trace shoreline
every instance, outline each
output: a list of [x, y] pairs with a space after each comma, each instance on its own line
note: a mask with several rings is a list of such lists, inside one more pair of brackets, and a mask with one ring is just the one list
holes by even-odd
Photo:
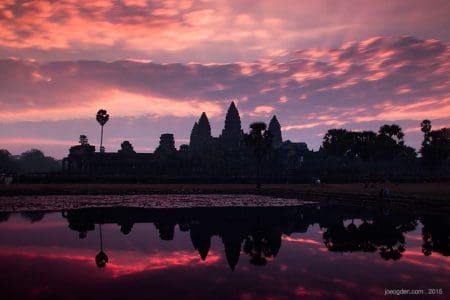
[[[211, 196], [223, 195], [240, 197], [241, 196], [253, 196], [270, 197], [284, 199], [288, 202], [294, 200], [319, 203], [319, 205], [340, 205], [352, 207], [369, 207], [390, 208], [413, 212], [421, 210], [446, 215], [450, 214], [450, 187], [444, 184], [428, 183], [421, 184], [403, 184], [399, 185], [391, 184], [386, 185], [389, 190], [389, 196], [383, 197], [378, 194], [385, 185], [367, 187], [363, 184], [322, 184], [318, 185], [304, 184], [268, 184], [257, 190], [255, 184], [20, 184], [5, 186], [0, 186], [0, 207], [6, 206], [15, 207], [28, 207], [32, 205], [40, 207], [49, 201], [65, 202], [65, 198], [73, 198], [77, 208], [105, 205], [113, 207], [127, 205], [119, 198], [135, 198], [141, 196], [145, 198], [161, 195], [172, 195], [176, 198], [180, 196], [198, 195]], [[98, 202], [97, 197], [111, 196], [111, 199], [105, 201], [105, 197]], [[191, 202], [190, 207], [194, 208], [202, 203]], [[176, 201], [171, 202], [174, 207], [184, 204]], [[94, 198], [86, 202], [89, 197]], [[44, 198], [50, 196], [48, 200]]]
[[247, 194], [298, 197], [315, 196], [336, 196], [340, 198], [347, 196], [356, 196], [364, 198], [380, 198], [380, 189], [387, 187], [389, 191], [388, 198], [404, 198], [426, 200], [444, 202], [450, 201], [450, 185], [442, 183], [398, 184], [387, 183], [386, 185], [380, 184], [368, 187], [362, 183], [355, 183], [353, 184], [321, 184], [317, 185], [309, 184], [263, 184], [260, 190], [256, 189], [255, 184], [22, 184], [0, 185], [0, 196], [64, 195], [142, 195], [165, 194]]

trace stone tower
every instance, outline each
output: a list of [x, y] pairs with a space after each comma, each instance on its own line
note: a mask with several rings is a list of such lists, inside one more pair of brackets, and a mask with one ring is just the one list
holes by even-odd
[[195, 152], [203, 150], [212, 140], [210, 124], [205, 112], [203, 112], [198, 122], [194, 123], [193, 130], [192, 128], [190, 139], [190, 149]]
[[174, 138], [173, 134], [166, 133], [161, 135], [159, 145], [155, 151], [155, 154], [171, 154], [176, 152]]
[[268, 130], [272, 135], [272, 147], [274, 148], [278, 148], [282, 143], [281, 127], [275, 115], [274, 115], [270, 121], [269, 125]]
[[242, 140], [244, 135], [241, 126], [241, 122], [240, 118], [239, 113], [233, 101], [229, 107], [226, 115], [224, 128], [220, 137], [221, 142], [228, 148], [237, 148]]

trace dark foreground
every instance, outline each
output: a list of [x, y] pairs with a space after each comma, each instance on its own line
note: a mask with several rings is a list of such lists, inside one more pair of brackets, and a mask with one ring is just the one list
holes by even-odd
[[[251, 207], [236, 207], [169, 208], [163, 205], [158, 208], [126, 207], [96, 207], [92, 197], [83, 195], [84, 203], [79, 209], [50, 210], [28, 209], [18, 205], [15, 212], [0, 212], [0, 287], [3, 299], [294, 299], [303, 298], [326, 299], [380, 299], [399, 297], [385, 294], [414, 293], [413, 298], [446, 299], [450, 291], [450, 240], [450, 216], [443, 211], [405, 210], [383, 202], [354, 205], [330, 202], [294, 204], [294, 200], [287, 206]], [[48, 202], [58, 203], [60, 196], [48, 196]], [[119, 196], [108, 196], [113, 203]], [[250, 202], [259, 200], [250, 197]]]

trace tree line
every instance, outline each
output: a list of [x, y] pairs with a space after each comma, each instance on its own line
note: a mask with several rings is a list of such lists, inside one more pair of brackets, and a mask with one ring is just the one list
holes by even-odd
[[[322, 148], [325, 153], [332, 156], [341, 157], [345, 157], [354, 159], [359, 158], [365, 161], [408, 159], [415, 159], [418, 154], [415, 149], [404, 144], [404, 134], [401, 127], [396, 124], [389, 125], [385, 124], [379, 128], [379, 132], [367, 131], [349, 131], [345, 129], [330, 129], [323, 138]], [[443, 128], [436, 130], [432, 130], [432, 126], [430, 120], [423, 120], [420, 125], [420, 129], [424, 134], [422, 145], [419, 151], [423, 165], [429, 167], [435, 167], [440, 165], [446, 161], [450, 156], [450, 128]]]
[[0, 175], [3, 173], [25, 173], [48, 172], [54, 172], [60, 170], [60, 162], [54, 158], [49, 156], [45, 156], [41, 150], [35, 149], [31, 149], [20, 154], [16, 156], [12, 155], [8, 150], [4, 149], [0, 149]]

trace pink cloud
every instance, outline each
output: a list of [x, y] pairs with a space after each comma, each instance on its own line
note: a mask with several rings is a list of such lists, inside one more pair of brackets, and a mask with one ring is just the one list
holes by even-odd
[[287, 236], [283, 236], [283, 240], [288, 242], [301, 243], [316, 245], [322, 245], [323, 243], [310, 239], [299, 238], [295, 238]]
[[[306, 50], [303, 54], [318, 59], [336, 54], [327, 50], [347, 42], [347, 48], [357, 50], [357, 45], [351, 41], [366, 40], [360, 47], [367, 48], [384, 43], [375, 35], [396, 36], [403, 34], [435, 37], [443, 40], [448, 40], [447, 21], [448, 2], [437, 0], [431, 4], [426, 2], [413, 5], [402, 1], [395, 6], [371, 1], [361, 1], [357, 3], [342, 3], [334, 9], [332, 18], [317, 18], [330, 8], [326, 1], [308, 1], [304, 3], [288, 0], [283, 6], [272, 0], [263, 0], [254, 8], [238, 1], [203, 1], [199, 0], [163, 1], [130, 0], [118, 1], [86, 1], [78, 2], [69, 0], [51, 1], [11, 1], [1, 1], [0, 47], [24, 54], [31, 53], [40, 56], [50, 57], [58, 50], [70, 50], [60, 54], [70, 59], [87, 58], [101, 59], [106, 52], [111, 59], [120, 59], [137, 53], [141, 56], [148, 56], [157, 61], [171, 61], [169, 57], [176, 57], [184, 62], [199, 59], [203, 62], [222, 61], [256, 60], [262, 55], [275, 58], [300, 48], [326, 48]], [[376, 52], [369, 49], [368, 54], [378, 58], [372, 62], [374, 66], [388, 59], [389, 52]], [[436, 45], [430, 40], [427, 45], [430, 50]]]
[[[218, 255], [210, 251], [208, 257], [205, 261], [201, 260], [197, 253], [184, 251], [162, 252], [158, 251], [151, 253], [144, 253], [137, 251], [127, 251], [112, 250], [108, 251], [109, 261], [105, 270], [114, 278], [149, 271], [153, 271], [182, 266], [186, 266], [194, 264], [205, 265], [217, 264], [222, 258]], [[91, 250], [81, 249], [69, 249], [57, 247], [48, 248], [40, 247], [28, 247], [26, 251], [23, 248], [11, 247], [6, 248], [0, 248], [0, 255], [4, 256], [17, 255], [30, 258], [42, 257], [53, 260], [62, 260], [75, 261], [87, 264], [94, 264], [94, 257], [96, 253]]]
[[274, 111], [274, 107], [270, 106], [257, 106], [254, 110], [254, 114], [256, 114], [260, 115], [260, 114], [264, 115], [272, 113]]
[[26, 146], [39, 145], [41, 146], [46, 145], [55, 145], [68, 146], [73, 144], [73, 140], [60, 140], [56, 139], [40, 138], [18, 137], [15, 137], [11, 138], [0, 138], [0, 144], [9, 146], [14, 145], [28, 145]]
[[[371, 39], [348, 43], [336, 48], [302, 50], [291, 56], [236, 63], [177, 63], [165, 64], [142, 60], [105, 62], [101, 61], [61, 61], [44, 63], [34, 60], [17, 58], [0, 60], [1, 75], [0, 80], [0, 116], [3, 124], [16, 124], [27, 121], [42, 122], [47, 120], [68, 121], [79, 119], [89, 119], [100, 107], [104, 107], [116, 118], [129, 118], [150, 117], [156, 120], [166, 117], [181, 118], [189, 125], [175, 128], [168, 121], [163, 128], [170, 128], [181, 140], [189, 137], [191, 125], [203, 110], [208, 113], [213, 126], [213, 132], [220, 132], [223, 124], [224, 113], [231, 99], [240, 99], [238, 105], [243, 117], [243, 128], [248, 128], [248, 124], [255, 121], [268, 121], [270, 115], [276, 113], [287, 138], [294, 140], [303, 140], [316, 146], [320, 143], [320, 135], [330, 128], [336, 127], [361, 128], [368, 130], [377, 130], [383, 123], [400, 122], [404, 128], [411, 128], [427, 117], [442, 126], [450, 126], [449, 78], [444, 75], [450, 73], [450, 48], [448, 43], [431, 40], [422, 40], [410, 37], [376, 37]], [[114, 132], [119, 136], [131, 136], [124, 129], [119, 128]], [[39, 133], [33, 131], [21, 137], [38, 139]], [[415, 145], [419, 145], [421, 136], [411, 130]], [[11, 134], [3, 133], [0, 137], [8, 138]], [[140, 147], [155, 148], [154, 144]], [[56, 135], [50, 139], [60, 140]], [[104, 8], [94, 8], [95, 12]]]

